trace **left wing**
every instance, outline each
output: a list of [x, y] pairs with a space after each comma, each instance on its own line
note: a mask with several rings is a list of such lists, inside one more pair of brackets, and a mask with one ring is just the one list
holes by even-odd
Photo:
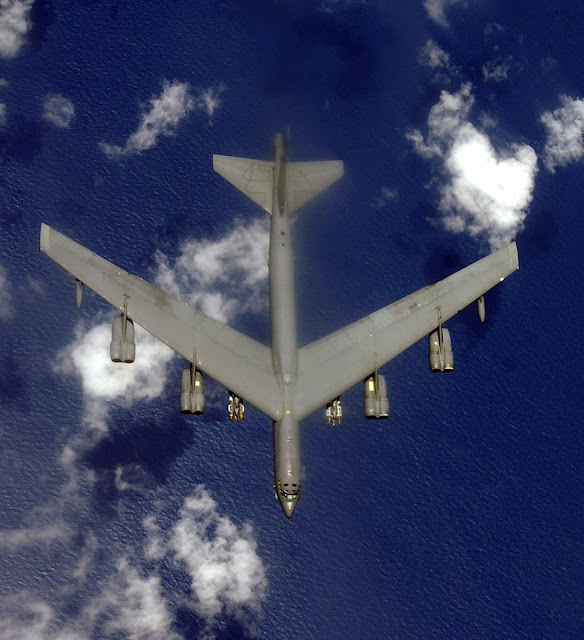
[[128, 273], [43, 223], [41, 227], [40, 249], [46, 254], [115, 307], [121, 311], [127, 300], [127, 316], [190, 362], [195, 362], [197, 367], [267, 415], [275, 419], [280, 409], [279, 402], [280, 394], [274, 374], [270, 349], [180, 301], [138, 277]]
[[338, 331], [299, 350], [295, 414], [300, 421], [329, 402], [438, 327], [438, 309], [443, 323], [519, 268], [516, 244], [512, 244], [482, 259], [435, 284], [424, 288]]

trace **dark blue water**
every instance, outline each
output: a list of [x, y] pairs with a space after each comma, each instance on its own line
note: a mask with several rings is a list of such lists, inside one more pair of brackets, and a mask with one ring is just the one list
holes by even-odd
[[[212, 172], [212, 153], [268, 158], [273, 134], [290, 129], [292, 159], [342, 158], [347, 176], [296, 219], [294, 230], [301, 342], [306, 344], [487, 254], [488, 240], [449, 233], [440, 225], [439, 194], [445, 176], [439, 161], [420, 158], [404, 135], [414, 127], [424, 132], [428, 113], [443, 89], [453, 92], [471, 81], [476, 102], [469, 118], [478, 126], [483, 113], [497, 120], [487, 133], [503, 154], [514, 143], [531, 145], [541, 159], [546, 139], [539, 115], [559, 107], [560, 95], [584, 97], [580, 4], [498, 3], [447, 8], [448, 30], [429, 20], [421, 3], [224, 1], [220, 2], [35, 2], [30, 41], [16, 57], [0, 62], [0, 101], [6, 105], [7, 121], [0, 134], [0, 263], [10, 284], [12, 315], [0, 322], [0, 576], [0, 636], [58, 638], [69, 629], [83, 638], [200, 638], [211, 628], [217, 638], [578, 639], [584, 636], [581, 361], [583, 194], [580, 163], [548, 172], [541, 163], [523, 230], [517, 236], [521, 270], [487, 296], [487, 323], [481, 327], [472, 308], [450, 322], [457, 370], [449, 377], [429, 373], [424, 341], [384, 367], [393, 417], [377, 424], [362, 418], [362, 389], [344, 394], [344, 425], [332, 430], [318, 414], [303, 423], [303, 498], [293, 519], [287, 522], [272, 494], [271, 424], [250, 406], [244, 426], [228, 424], [223, 391], [213, 385], [211, 407], [202, 419], [185, 418], [177, 411], [181, 362], [171, 361], [165, 390], [156, 399], [113, 404], [107, 417], [108, 435], [90, 436], [83, 422], [88, 403], [78, 374], [54, 370], [54, 359], [73, 339], [112, 314], [90, 291], [80, 313], [75, 310], [72, 278], [38, 252], [40, 222], [46, 222], [133, 273], [153, 279], [158, 248], [174, 261], [186, 239], [215, 241], [264, 214]], [[147, 555], [144, 519], [152, 515], [164, 537], [177, 525], [186, 500], [201, 483], [239, 535], [258, 544], [254, 552], [267, 576], [266, 588], [235, 605], [225, 595], [216, 617], [202, 614], [186, 563]], [[194, 108], [170, 135], [143, 153], [111, 160], [99, 143], [124, 144], [167, 81], [189, 82], [191, 92], [226, 85], [214, 117]], [[124, 557], [142, 581], [155, 580], [169, 623], [148, 623], [132, 636], [117, 604], [104, 601], [134, 575], [119, 566]], [[76, 115], [68, 128], [58, 129], [42, 119], [43, 99], [51, 92], [72, 100]], [[451, 68], [438, 74], [418, 64], [418, 53], [430, 37], [450, 56]], [[232, 325], [261, 339], [268, 335], [267, 310], [235, 316]], [[500, 82], [484, 82], [480, 67], [493, 58], [509, 60], [509, 75]], [[49, 540], [18, 541], [10, 532], [57, 526]], [[212, 520], [202, 540], [220, 540], [220, 520]], [[26, 607], [39, 602], [50, 608], [49, 622]], [[375, 205], [384, 186], [396, 192], [391, 203]], [[62, 457], [67, 445], [77, 449], [72, 466]], [[144, 609], [134, 602], [131, 618], [144, 619]], [[120, 490], [116, 469], [133, 488]], [[207, 553], [201, 540], [193, 557]]]

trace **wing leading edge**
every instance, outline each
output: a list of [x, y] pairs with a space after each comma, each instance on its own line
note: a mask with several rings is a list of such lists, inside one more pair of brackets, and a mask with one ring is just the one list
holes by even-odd
[[437, 283], [424, 288], [399, 300], [344, 328], [299, 350], [297, 387], [295, 413], [300, 421], [360, 381], [438, 327], [438, 309], [443, 323], [519, 268], [516, 244], [512, 244], [480, 260]]
[[195, 358], [197, 367], [273, 419], [278, 416], [280, 392], [274, 375], [271, 352], [268, 348], [214, 319], [191, 307], [138, 277], [128, 273], [43, 223], [41, 227], [40, 249], [48, 256], [120, 311], [127, 299], [127, 316], [190, 362]]

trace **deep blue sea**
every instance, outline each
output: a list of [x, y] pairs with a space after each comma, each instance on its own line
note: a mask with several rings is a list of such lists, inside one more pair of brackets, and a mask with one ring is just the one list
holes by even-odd
[[[394, 0], [8, 0], [0, 5], [0, 367], [0, 640], [203, 639], [581, 640], [584, 636], [584, 412], [582, 394], [583, 249], [584, 7], [580, 2]], [[186, 366], [139, 333], [134, 365], [109, 365], [107, 332], [115, 311], [89, 290], [77, 312], [73, 278], [38, 250], [41, 221], [142, 278], [165, 284], [259, 341], [269, 342], [265, 262], [266, 214], [212, 171], [212, 153], [269, 159], [275, 133], [290, 133], [290, 160], [343, 159], [346, 177], [296, 215], [293, 228], [300, 344], [307, 344], [485, 256], [497, 243], [499, 219], [511, 216], [504, 241], [517, 240], [521, 270], [486, 295], [487, 320], [481, 325], [472, 306], [449, 322], [457, 368], [450, 376], [428, 371], [426, 341], [419, 342], [383, 368], [392, 412], [388, 421], [365, 421], [360, 384], [343, 396], [344, 424], [330, 429], [320, 411], [302, 423], [303, 497], [289, 522], [274, 499], [271, 422], [251, 406], [242, 425], [227, 420], [225, 390], [208, 380], [207, 412], [201, 418], [179, 414], [180, 370]], [[7, 26], [9, 10], [24, 16], [21, 30]]]

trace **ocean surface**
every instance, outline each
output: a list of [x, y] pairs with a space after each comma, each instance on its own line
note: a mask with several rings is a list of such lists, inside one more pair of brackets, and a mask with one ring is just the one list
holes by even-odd
[[[172, 0], [14, 0], [0, 5], [0, 461], [0, 639], [288, 639], [579, 640], [584, 637], [584, 460], [582, 380], [583, 252], [584, 6], [575, 0], [555, 2], [338, 0]], [[39, 251], [40, 225], [43, 221], [128, 271], [171, 290], [261, 342], [269, 342], [266, 267], [268, 215], [212, 171], [212, 153], [269, 159], [275, 133], [289, 134], [291, 160], [343, 159], [346, 177], [296, 215], [293, 228], [300, 344], [311, 342], [445, 276], [516, 238], [521, 270], [486, 295], [487, 322], [481, 326], [473, 305], [449, 322], [456, 365], [451, 376], [430, 374], [425, 339], [383, 367], [392, 412], [388, 421], [365, 421], [360, 384], [343, 396], [344, 424], [330, 429], [321, 411], [302, 423], [303, 496], [290, 522], [273, 498], [271, 421], [250, 406], [242, 425], [228, 422], [226, 390], [209, 380], [205, 416], [179, 414], [181, 360], [139, 332], [134, 365], [109, 364], [108, 335], [114, 310], [88, 290], [81, 310], [75, 309], [74, 279]], [[26, 17], [21, 30], [6, 26], [9, 9]]]

